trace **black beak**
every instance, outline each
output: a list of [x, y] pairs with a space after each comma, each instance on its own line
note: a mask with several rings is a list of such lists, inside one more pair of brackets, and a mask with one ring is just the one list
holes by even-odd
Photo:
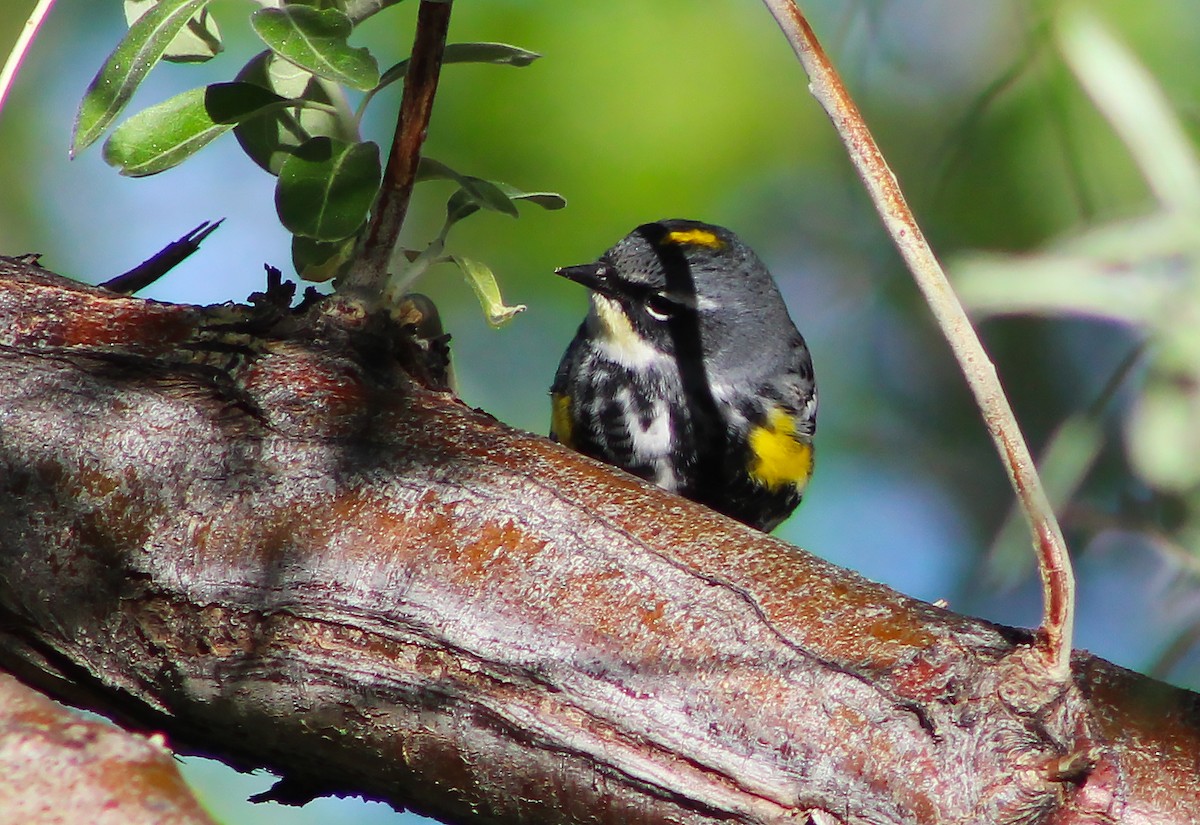
[[615, 290], [615, 285], [612, 280], [613, 269], [609, 264], [602, 262], [594, 262], [594, 263], [557, 268], [554, 273], [602, 294], [611, 295]]

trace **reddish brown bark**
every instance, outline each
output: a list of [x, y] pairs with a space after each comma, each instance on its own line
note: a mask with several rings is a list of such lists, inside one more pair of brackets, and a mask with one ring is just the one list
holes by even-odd
[[85, 719], [16, 681], [13, 677], [0, 673], [0, 822], [27, 825], [49, 825], [53, 823], [86, 823], [106, 825], [214, 825], [181, 778], [170, 752], [157, 740], [131, 735], [104, 723]]
[[1065, 690], [1046, 681], [1025, 635], [922, 604], [494, 420], [407, 378], [404, 340], [382, 320], [330, 303], [293, 318], [272, 310], [202, 310], [119, 297], [9, 265], [0, 284], [0, 585], [0, 660], [28, 681], [169, 734], [175, 744], [283, 773], [280, 797], [300, 799], [325, 791], [356, 791], [459, 822], [795, 822], [813, 808], [854, 823], [1200, 822], [1200, 709], [1196, 697], [1079, 653]]

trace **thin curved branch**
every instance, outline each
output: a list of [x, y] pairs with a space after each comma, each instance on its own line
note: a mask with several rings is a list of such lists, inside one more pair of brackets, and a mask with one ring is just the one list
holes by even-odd
[[1075, 587], [1073, 570], [1061, 530], [1037, 474], [1036, 467], [989, 358], [906, 201], [898, 183], [857, 108], [801, 11], [793, 0], [764, 0], [809, 76], [811, 92], [828, 114], [897, 248], [907, 264], [949, 344], [974, 395], [1032, 531], [1043, 585], [1043, 613], [1038, 642], [1048, 671], [1059, 681], [1069, 680], [1075, 606]]
[[0, 111], [2, 111], [19, 69], [40, 27], [52, 8], [54, 0], [39, 0], [22, 28], [21, 32], [9, 53], [0, 71]]

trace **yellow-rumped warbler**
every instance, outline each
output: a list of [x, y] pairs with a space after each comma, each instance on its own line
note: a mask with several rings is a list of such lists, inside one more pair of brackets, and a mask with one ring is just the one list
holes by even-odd
[[666, 220], [638, 227], [591, 264], [560, 268], [555, 272], [590, 289], [591, 308], [560, 363], [552, 388], [552, 437], [566, 445], [763, 530], [772, 530], [797, 507], [812, 471], [812, 439], [816, 425], [817, 395], [810, 355], [767, 268], [729, 229], [693, 221]]

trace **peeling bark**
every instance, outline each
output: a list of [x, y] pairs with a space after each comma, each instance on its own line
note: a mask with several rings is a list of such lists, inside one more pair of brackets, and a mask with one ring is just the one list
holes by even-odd
[[1200, 706], [1196, 697], [1077, 652], [1072, 685], [1058, 687], [1042, 670], [1026, 633], [963, 617], [911, 599], [496, 420], [408, 377], [419, 362], [401, 329], [331, 300], [291, 315], [274, 303], [201, 309], [116, 296], [8, 261], [0, 279], [0, 663], [44, 690], [170, 736], [176, 747], [282, 773], [274, 797], [298, 802], [326, 792], [358, 792], [456, 822], [804, 822], [806, 817], [851, 823], [1200, 822]]

